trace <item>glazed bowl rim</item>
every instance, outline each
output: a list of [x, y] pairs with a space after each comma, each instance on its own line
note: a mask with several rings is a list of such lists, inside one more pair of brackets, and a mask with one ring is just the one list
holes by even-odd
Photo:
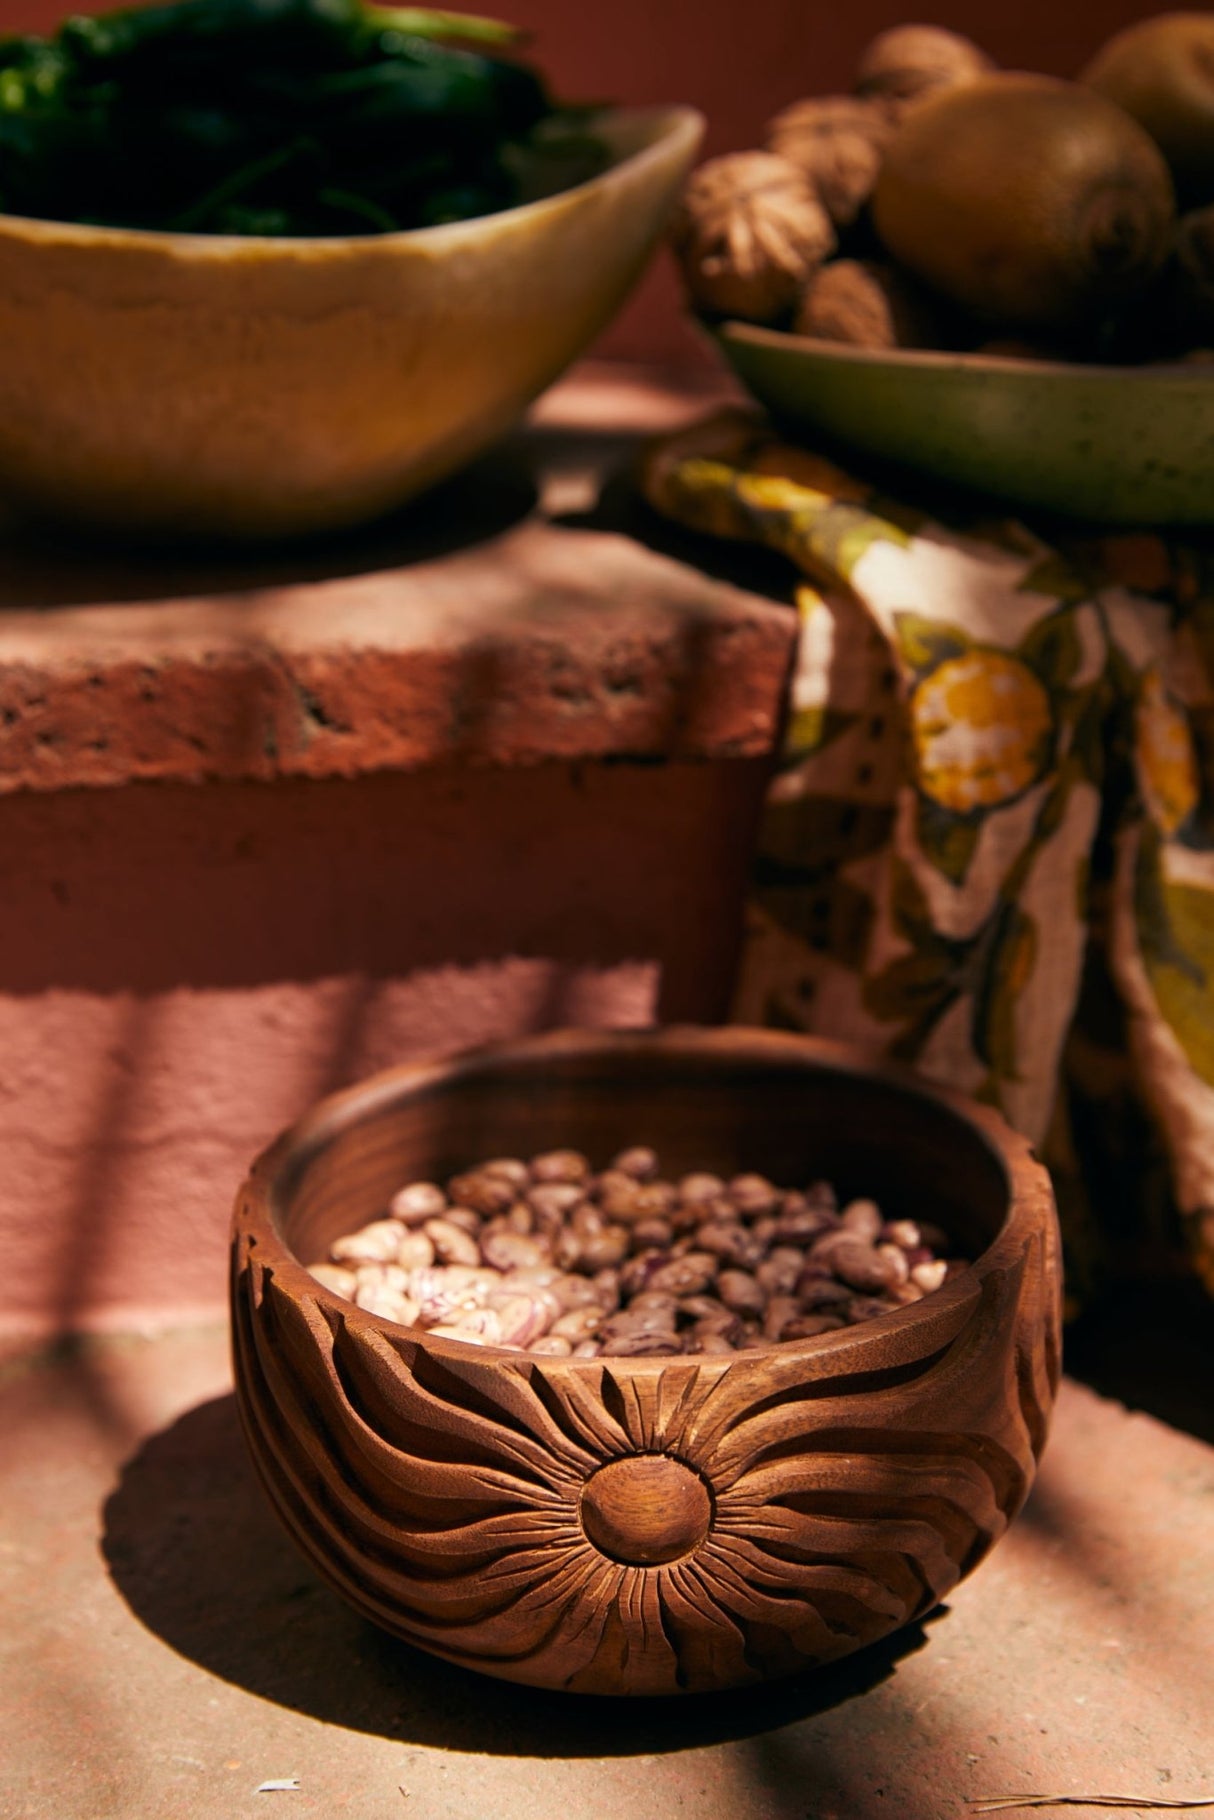
[[238, 265], [271, 260], [280, 252], [287, 261], [309, 255], [318, 265], [381, 248], [384, 253], [409, 249], [440, 254], [483, 240], [515, 224], [544, 220], [574, 199], [604, 187], [623, 174], [657, 160], [677, 141], [699, 142], [706, 117], [691, 105], [675, 103], [604, 107], [592, 117], [603, 131], [628, 133], [652, 126], [652, 136], [639, 146], [614, 155], [607, 166], [590, 177], [548, 195], [501, 210], [435, 226], [355, 235], [311, 236], [231, 235], [91, 224], [0, 212], [0, 242], [23, 244], [32, 249], [103, 249], [110, 253], [154, 251], [185, 260]]
[[713, 324], [709, 332], [719, 340], [754, 344], [871, 370], [941, 372], [1043, 379], [1090, 380], [1098, 387], [1114, 383], [1158, 388], [1170, 381], [1175, 387], [1214, 384], [1214, 364], [1162, 362], [1118, 365], [936, 349], [859, 347], [736, 319], [726, 319]]
[[[820, 1037], [737, 1026], [679, 1025], [604, 1030], [568, 1029], [483, 1044], [451, 1054], [433, 1054], [384, 1069], [318, 1100], [256, 1157], [237, 1196], [235, 1220], [253, 1200], [280, 1255], [262, 1262], [300, 1279], [298, 1288], [345, 1320], [400, 1336], [440, 1357], [503, 1364], [542, 1363], [546, 1370], [611, 1369], [653, 1375], [676, 1363], [696, 1362], [694, 1355], [564, 1357], [448, 1339], [365, 1310], [326, 1287], [295, 1254], [284, 1237], [283, 1178], [307, 1166], [307, 1152], [321, 1150], [334, 1136], [415, 1091], [456, 1078], [486, 1073], [504, 1057], [545, 1059], [588, 1054], [607, 1056], [659, 1040], [674, 1059], [679, 1052], [765, 1059], [784, 1051], [807, 1061], [807, 1074], [817, 1069], [910, 1094], [937, 1106], [969, 1128], [1001, 1174], [1008, 1200], [1002, 1222], [985, 1249], [952, 1279], [922, 1299], [863, 1323], [862, 1332], [903, 1330], [978, 1298], [980, 1272], [1014, 1260], [1037, 1227], [1056, 1218], [1051, 1180], [1028, 1139], [1016, 1132], [996, 1110], [935, 1082], [865, 1046]], [[851, 1327], [781, 1344], [775, 1349], [704, 1357], [699, 1363], [725, 1368], [760, 1364], [774, 1357], [845, 1349], [858, 1330]]]

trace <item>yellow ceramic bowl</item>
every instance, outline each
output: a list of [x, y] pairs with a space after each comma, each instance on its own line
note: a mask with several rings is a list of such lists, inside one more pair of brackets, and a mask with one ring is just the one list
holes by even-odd
[[691, 109], [610, 110], [596, 123], [612, 154], [604, 173], [566, 192], [487, 217], [431, 229], [362, 238], [273, 240], [115, 230], [0, 216], [0, 493], [41, 513], [134, 533], [263, 538], [349, 526], [384, 513], [460, 467], [500, 436], [609, 321], [649, 258], [699, 144], [703, 120]]

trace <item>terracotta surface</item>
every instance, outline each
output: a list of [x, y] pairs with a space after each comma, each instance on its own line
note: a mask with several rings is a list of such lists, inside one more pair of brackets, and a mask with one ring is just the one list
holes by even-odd
[[[358, 1610], [401, 1637], [464, 1667], [551, 1690], [618, 1696], [695, 1694], [785, 1677], [848, 1655], [929, 1612], [998, 1542], [1029, 1493], [1058, 1383], [1061, 1285], [1057, 1222], [1048, 1178], [1025, 1142], [988, 1109], [921, 1088], [856, 1050], [775, 1032], [666, 1030], [642, 1035], [563, 1032], [437, 1068], [395, 1069], [317, 1107], [257, 1165], [239, 1197], [233, 1231], [233, 1328], [239, 1410], [260, 1476], [285, 1527], [312, 1563]], [[325, 1258], [333, 1240], [379, 1218], [404, 1182], [438, 1182], [480, 1157], [523, 1157], [570, 1146], [600, 1166], [633, 1142], [652, 1146], [675, 1178], [705, 1168], [727, 1179], [750, 1169], [780, 1183], [834, 1182], [843, 1196], [872, 1196], [889, 1218], [915, 1218], [927, 1206], [972, 1264], [929, 1297], [840, 1331], [731, 1356], [558, 1358], [511, 1352], [401, 1325], [342, 1299], [302, 1266]]]
[[[1030, 1789], [1214, 1798], [1214, 1449], [1065, 1382], [1041, 1473], [1025, 1511], [986, 1563], [932, 1616], [881, 1646], [795, 1682], [680, 1702], [601, 1702], [494, 1683], [416, 1653], [360, 1620], [310, 1573], [282, 1534], [251, 1474], [229, 1392], [224, 1331], [146, 1341], [95, 1342], [76, 1357], [12, 1372], [0, 1384], [0, 1720], [5, 1762], [0, 1808], [7, 1820], [261, 1820], [266, 1814], [366, 1820], [665, 1820], [966, 1820], [972, 1796]], [[263, 1780], [298, 1778], [298, 1792], [256, 1794]]]
[[12, 1336], [166, 1320], [222, 1305], [230, 1200], [254, 1153], [319, 1094], [387, 1062], [561, 1023], [615, 1024], [722, 1015], [737, 941], [742, 885], [794, 638], [794, 617], [772, 597], [709, 577], [611, 527], [623, 520], [599, 505], [644, 432], [699, 410], [701, 393], [594, 374], [549, 394], [530, 433], [435, 504], [384, 533], [246, 565], [140, 562], [81, 546], [8, 545], [0, 573], [7, 751], [0, 823], [0, 1241], [20, 1263], [0, 1280], [0, 1332]]
[[663, 1015], [711, 1020], [725, 1013], [746, 864], [765, 771], [759, 760], [706, 765], [546, 767], [281, 785], [162, 786], [9, 798], [1, 811], [0, 1231], [11, 1266], [0, 1277], [0, 1336], [176, 1320], [191, 1310], [222, 1307], [231, 1198], [257, 1150], [319, 1094], [393, 1061], [561, 1024], [639, 1024]]

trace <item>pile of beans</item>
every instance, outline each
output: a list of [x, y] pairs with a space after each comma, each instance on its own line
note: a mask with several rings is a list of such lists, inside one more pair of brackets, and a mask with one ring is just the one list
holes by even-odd
[[623, 1151], [599, 1174], [579, 1151], [554, 1149], [529, 1160], [499, 1157], [438, 1183], [413, 1181], [395, 1193], [385, 1216], [332, 1243], [328, 1259], [309, 1268], [325, 1286], [370, 1312], [447, 1338], [553, 1356], [718, 1354], [767, 1348], [860, 1323], [928, 1295], [965, 1266], [939, 1228], [915, 1219], [886, 1220], [873, 1200], [857, 1199], [841, 1207], [828, 1183], [787, 1190], [752, 1172], [726, 1179], [704, 1171], [665, 1181], [654, 1150], [638, 1146]]

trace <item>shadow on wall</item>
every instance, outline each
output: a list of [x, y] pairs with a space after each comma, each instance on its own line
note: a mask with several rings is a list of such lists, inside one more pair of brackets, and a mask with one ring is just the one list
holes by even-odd
[[823, 1713], [879, 1684], [928, 1639], [917, 1624], [837, 1665], [773, 1686], [683, 1700], [600, 1701], [500, 1683], [424, 1655], [363, 1621], [314, 1576], [283, 1535], [252, 1475], [232, 1396], [203, 1403], [147, 1442], [128, 1463], [105, 1507], [102, 1550], [115, 1586], [140, 1621], [178, 1653], [237, 1686], [316, 1719], [395, 1740], [453, 1750], [518, 1757], [609, 1757], [683, 1750], [750, 1736]]

